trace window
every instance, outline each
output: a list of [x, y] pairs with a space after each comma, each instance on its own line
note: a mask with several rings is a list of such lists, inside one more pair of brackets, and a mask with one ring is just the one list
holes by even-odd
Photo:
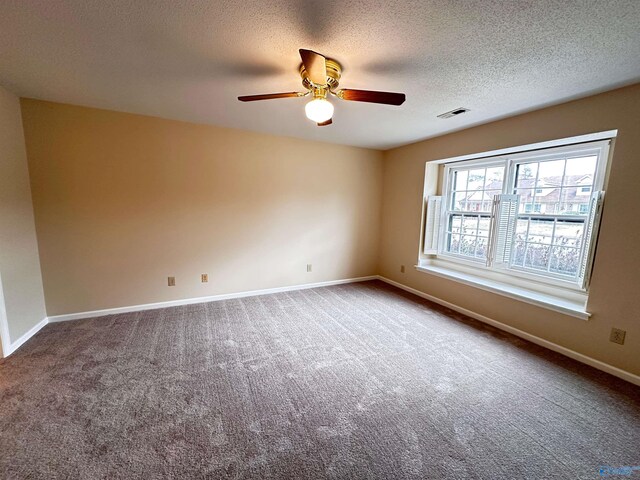
[[603, 195], [604, 173], [607, 161], [609, 140], [518, 153], [504, 156], [445, 163], [442, 195], [428, 197], [423, 253], [442, 261], [469, 266], [484, 274], [498, 273], [548, 285], [556, 285], [580, 291], [587, 289]]
[[472, 167], [455, 169], [451, 171], [451, 183], [450, 193], [447, 198], [446, 245], [443, 251], [473, 259], [485, 259], [487, 252], [492, 208], [494, 196], [502, 192], [504, 175], [504, 165], [477, 164]]
[[524, 206], [526, 214], [527, 213], [540, 213], [542, 208], [542, 204], [540, 203], [526, 203]]

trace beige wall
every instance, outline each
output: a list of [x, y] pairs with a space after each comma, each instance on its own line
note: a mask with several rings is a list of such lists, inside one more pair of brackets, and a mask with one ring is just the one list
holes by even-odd
[[42, 283], [36, 238], [28, 171], [19, 100], [15, 95], [0, 87], [0, 277], [5, 309], [0, 315], [6, 316], [9, 332], [0, 332], [6, 347], [9, 342], [13, 343], [46, 316], [44, 304]]
[[[385, 152], [380, 270], [382, 275], [424, 292], [636, 374], [640, 374], [640, 218], [638, 211], [640, 205], [640, 84], [494, 122]], [[417, 260], [425, 162], [444, 158], [607, 130], [619, 129], [613, 157], [588, 307], [593, 316], [586, 322], [407, 268], [405, 275], [400, 273], [399, 264], [414, 266]], [[626, 344], [622, 346], [608, 342], [611, 326], [627, 330]]]
[[[48, 316], [84, 311], [363, 276], [377, 274], [382, 180], [382, 152], [266, 135], [94, 109], [23, 99], [22, 107]], [[166, 286], [169, 275], [176, 277], [176, 287]], [[200, 273], [209, 273], [209, 283], [200, 283]], [[306, 263], [314, 265], [312, 273], [306, 273]]]

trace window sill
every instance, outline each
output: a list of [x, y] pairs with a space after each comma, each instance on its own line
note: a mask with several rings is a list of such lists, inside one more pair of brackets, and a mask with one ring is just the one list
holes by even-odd
[[416, 270], [474, 287], [527, 303], [570, 316], [584, 320], [588, 320], [591, 314], [586, 311], [586, 302], [579, 302], [539, 292], [518, 286], [508, 284], [498, 281], [440, 266], [425, 264], [425, 265], [415, 265]]

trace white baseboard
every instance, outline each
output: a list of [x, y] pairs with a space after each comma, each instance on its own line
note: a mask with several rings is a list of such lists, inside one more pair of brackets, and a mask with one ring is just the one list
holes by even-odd
[[99, 310], [75, 313], [52, 316], [48, 318], [48, 322], [57, 322], [90, 318], [114, 314], [156, 309], [177, 306], [217, 301], [283, 292], [307, 289], [327, 286], [359, 282], [378, 279], [377, 274], [372, 276], [360, 277], [297, 285], [225, 294], [153, 303], [112, 308]]
[[6, 352], [3, 348], [3, 355], [5, 358], [13, 353], [27, 341], [32, 337], [46, 325], [50, 320], [46, 317], [40, 321], [29, 330], [16, 340], [14, 342], [10, 342], [6, 348]]
[[634, 384], [640, 386], [640, 376], [634, 374], [582, 354], [511, 326], [438, 298], [382, 276], [378, 276], [379, 279], [391, 285], [441, 305], [502, 330], [571, 358]]

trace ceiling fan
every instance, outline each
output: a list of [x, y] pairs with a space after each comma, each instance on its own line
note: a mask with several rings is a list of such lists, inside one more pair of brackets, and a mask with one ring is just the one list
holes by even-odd
[[302, 62], [299, 69], [302, 80], [302, 85], [308, 90], [304, 92], [294, 92], [241, 96], [237, 99], [244, 102], [273, 99], [305, 97], [312, 95], [313, 99], [305, 106], [305, 112], [307, 117], [319, 126], [331, 125], [334, 107], [326, 98], [331, 95], [343, 100], [395, 105], [401, 105], [405, 100], [405, 94], [388, 92], [348, 89], [337, 89], [343, 67], [336, 61], [310, 50], [299, 49]]

